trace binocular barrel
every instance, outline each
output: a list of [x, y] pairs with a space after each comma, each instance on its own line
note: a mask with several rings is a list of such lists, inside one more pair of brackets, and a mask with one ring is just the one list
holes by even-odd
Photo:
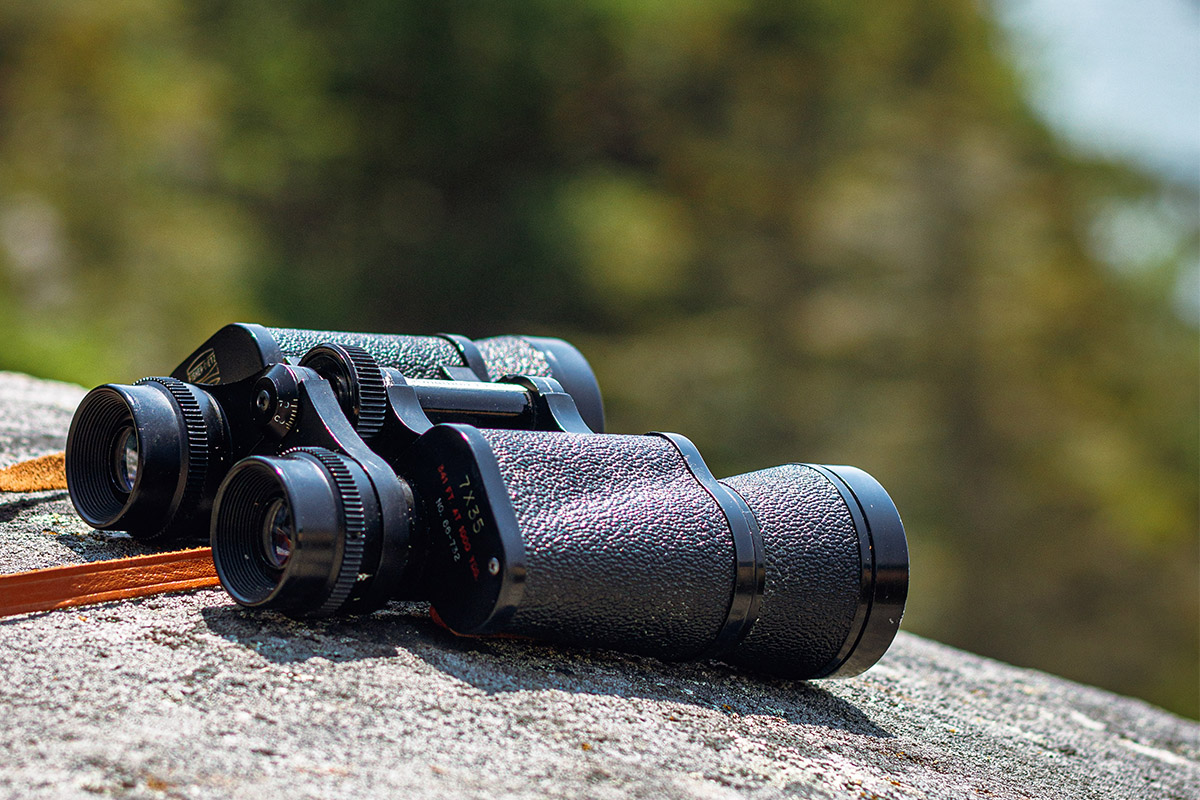
[[[212, 500], [223, 477], [235, 460], [255, 452], [278, 452], [286, 447], [301, 410], [294, 397], [280, 395], [278, 380], [297, 382], [286, 363], [308, 368], [309, 377], [332, 381], [343, 412], [364, 440], [376, 436], [388, 422], [389, 402], [404, 412], [400, 424], [391, 426], [413, 438], [437, 421], [457, 421], [481, 425], [538, 426], [566, 405], [575, 429], [588, 429], [571, 403], [563, 403], [557, 375], [570, 382], [591, 410], [591, 425], [604, 425], [598, 386], [587, 362], [575, 348], [563, 340], [509, 336], [475, 342], [460, 336], [417, 337], [274, 329], [238, 323], [221, 329], [176, 369], [172, 377], [145, 378], [132, 385], [106, 384], [85, 395], [71, 422], [66, 451], [67, 486], [78, 513], [94, 528], [124, 530], [141, 539], [207, 534]], [[482, 382], [483, 378], [508, 376], [510, 369], [524, 369], [523, 385]], [[430, 377], [408, 381], [405, 371]]]
[[[397, 503], [374, 494], [373, 478], [347, 455], [306, 451], [247, 459], [230, 472], [214, 509], [213, 556], [222, 583], [239, 603], [304, 615], [348, 611], [344, 600], [331, 601], [340, 575], [357, 574], [358, 591], [384, 596], [425, 596], [449, 628], [461, 634], [513, 634], [562, 643], [642, 653], [668, 659], [710, 657], [776, 675], [799, 679], [854, 675], [876, 662], [893, 640], [903, 610], [908, 580], [907, 546], [899, 516], [887, 494], [869, 475], [853, 468], [793, 464], [716, 482], [691, 443], [679, 435], [618, 436], [502, 430], [437, 424], [393, 461], [404, 498]], [[363, 570], [355, 554], [383, 533], [376, 527], [389, 518], [406, 522], [410, 549], [427, 554], [421, 568]]]
[[570, 343], [558, 338], [511, 335], [475, 340], [456, 334], [421, 336], [273, 328], [247, 323], [235, 323], [222, 328], [180, 364], [170, 376], [194, 384], [229, 383], [249, 377], [269, 365], [296, 361], [317, 346], [329, 343], [357, 347], [366, 351], [379, 366], [393, 368], [412, 379], [454, 379], [476, 381], [494, 381], [506, 375], [541, 376], [555, 378], [574, 399], [582, 416], [593, 431], [604, 431], [603, 405], [598, 383], [585, 357]]
[[[710, 657], [792, 679], [856, 675], [885, 653], [898, 627], [907, 589], [907, 546], [898, 513], [882, 487], [867, 474], [854, 468], [791, 464], [716, 482], [689, 440], [674, 434], [638, 436], [577, 436], [443, 427], [445, 439], [435, 450], [445, 451], [454, 437], [480, 452], [484, 441], [496, 461], [519, 532], [520, 549], [499, 539], [504, 555], [483, 553], [506, 563], [523, 553], [523, 592], [514, 603], [463, 603], [478, 581], [460, 566], [457, 586], [442, 580], [443, 594], [433, 596], [434, 607], [450, 627], [463, 633], [509, 633], [566, 643], [631, 651], [671, 659]], [[442, 548], [441, 570], [455, 571]]]

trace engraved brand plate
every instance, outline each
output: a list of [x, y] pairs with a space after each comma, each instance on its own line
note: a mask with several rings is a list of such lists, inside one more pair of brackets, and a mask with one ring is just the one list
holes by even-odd
[[220, 370], [215, 352], [212, 348], [208, 348], [196, 356], [186, 369], [186, 378], [189, 383], [215, 385], [220, 383]]

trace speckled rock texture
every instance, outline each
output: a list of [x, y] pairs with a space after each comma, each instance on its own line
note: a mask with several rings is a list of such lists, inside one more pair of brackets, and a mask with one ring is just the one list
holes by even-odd
[[[856, 679], [805, 683], [764, 679], [717, 664], [672, 664], [616, 653], [562, 649], [511, 640], [458, 640], [431, 624], [421, 606], [396, 604], [368, 618], [305, 625], [274, 614], [246, 614], [218, 589], [0, 619], [0, 798], [455, 798], [459, 797], [734, 798], [1187, 798], [1200, 797], [1200, 726], [1138, 701], [972, 655], [903, 633], [880, 664]], [[78, 520], [64, 491], [0, 495], [0, 572], [146, 552], [145, 546], [118, 535], [90, 531]], [[0, 372], [0, 467], [62, 448], [69, 417], [83, 390]]]

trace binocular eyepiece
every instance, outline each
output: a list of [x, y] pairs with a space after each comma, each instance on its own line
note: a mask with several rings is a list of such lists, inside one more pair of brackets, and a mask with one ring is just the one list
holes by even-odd
[[[370, 559], [367, 549], [380, 553], [385, 524], [380, 499], [363, 467], [347, 456], [319, 448], [293, 450], [282, 458], [255, 456], [239, 462], [223, 484], [218, 500], [212, 540], [216, 563], [224, 585], [238, 603], [250, 607], [270, 607], [294, 613], [322, 616], [341, 611]], [[401, 537], [407, 539], [408, 515], [392, 515], [389, 521], [402, 527]]]
[[76, 509], [87, 523], [95, 528], [157, 533], [163, 529], [163, 520], [178, 520], [181, 528], [188, 528], [207, 508], [221, 475], [217, 470], [227, 449], [221, 409], [204, 390], [173, 378], [144, 378], [132, 386], [106, 385], [89, 392], [75, 413], [68, 436], [67, 480]]
[[717, 481], [692, 443], [678, 434], [612, 435], [599, 433], [604, 420], [594, 376], [580, 353], [563, 341], [510, 336], [476, 342], [459, 337], [382, 337], [235, 326], [220, 330], [170, 376], [96, 388], [84, 398], [72, 423], [67, 452], [67, 479], [75, 507], [93, 527], [127, 530], [143, 538], [208, 531], [220, 582], [239, 604], [306, 617], [367, 613], [396, 598], [428, 600], [447, 628], [464, 635], [512, 634], [568, 644], [624, 650], [669, 659], [713, 658], [764, 673], [798, 679], [855, 675], [873, 665], [889, 647], [900, 625], [908, 587], [908, 548], [898, 511], [879, 482], [855, 467], [790, 464]]

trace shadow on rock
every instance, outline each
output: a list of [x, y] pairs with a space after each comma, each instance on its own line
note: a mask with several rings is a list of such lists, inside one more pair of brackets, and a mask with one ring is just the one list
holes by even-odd
[[441, 672], [489, 694], [546, 690], [650, 699], [747, 716], [754, 715], [777, 717], [792, 723], [839, 729], [865, 736], [888, 738], [893, 734], [873, 722], [854, 705], [810, 683], [756, 676], [716, 662], [672, 663], [638, 655], [567, 648], [516, 638], [460, 638], [432, 622], [425, 603], [393, 603], [380, 612], [360, 617], [299, 621], [274, 612], [253, 612], [234, 606], [206, 607], [201, 614], [212, 632], [239, 642], [276, 664], [291, 664], [319, 657], [333, 663], [395, 657], [403, 649]]
[[428, 644], [428, 636], [423, 632], [421, 622], [433, 627], [428, 617], [426, 604], [393, 603], [384, 610], [365, 616], [305, 620], [292, 618], [274, 611], [252, 611], [233, 604], [202, 608], [201, 614], [207, 627], [214, 633], [231, 641], [237, 641], [275, 664], [294, 664], [318, 657], [335, 663], [396, 656], [400, 649], [415, 649]]
[[0, 523], [7, 523], [13, 521], [25, 511], [32, 508], [39, 508], [51, 502], [68, 498], [68, 492], [61, 490], [51, 490], [46, 492], [28, 493], [0, 505]]

